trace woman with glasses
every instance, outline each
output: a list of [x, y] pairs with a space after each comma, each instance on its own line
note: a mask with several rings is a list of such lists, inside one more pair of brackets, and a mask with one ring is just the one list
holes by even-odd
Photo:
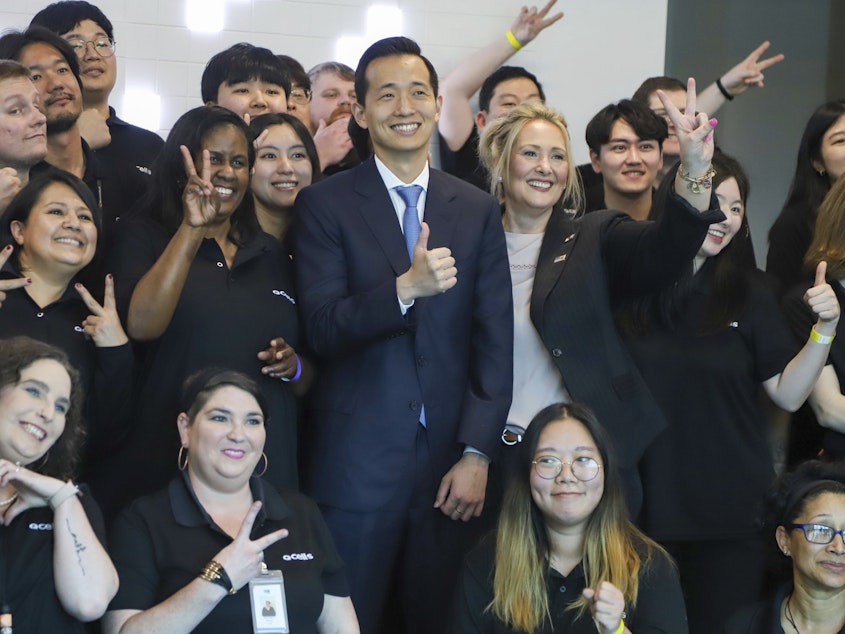
[[796, 634], [814, 632], [829, 634], [845, 634], [845, 464], [810, 461], [802, 464], [793, 472], [783, 475], [771, 490], [766, 501], [764, 527], [775, 539], [781, 561], [789, 565], [788, 580], [766, 601], [744, 608], [728, 621], [722, 634]]
[[646, 632], [687, 633], [683, 599], [677, 575], [669, 556], [628, 520], [619, 469], [607, 433], [590, 410], [579, 404], [554, 404], [535, 415], [517, 449], [517, 465], [509, 480], [495, 538], [487, 538], [466, 557], [450, 630], [454, 634], [508, 634], [519, 631], [534, 634], [634, 634]]

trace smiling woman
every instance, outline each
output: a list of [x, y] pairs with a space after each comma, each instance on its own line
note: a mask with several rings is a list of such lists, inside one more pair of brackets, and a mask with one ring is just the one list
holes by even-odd
[[32, 179], [12, 201], [0, 219], [0, 242], [5, 248], [0, 254], [0, 279], [26, 279], [24, 286], [6, 291], [0, 312], [0, 335], [5, 336], [26, 335], [59, 347], [81, 371], [86, 398], [86, 415], [89, 431], [82, 472], [95, 489], [97, 482], [94, 466], [100, 456], [114, 446], [125, 430], [131, 394], [133, 354], [115, 309], [112, 277], [108, 276], [105, 281], [104, 299], [101, 304], [76, 278], [94, 260], [101, 224], [100, 208], [84, 183], [67, 172], [50, 170]]
[[84, 434], [81, 415], [82, 395], [79, 376], [64, 353], [51, 346], [26, 337], [0, 339], [0, 523], [0, 600], [9, 622], [22, 631], [83, 633], [85, 629], [82, 623], [100, 618], [118, 586], [117, 574], [101, 542], [105, 538], [102, 519], [94, 500], [68, 478], [74, 477], [80, 443]]
[[[194, 374], [185, 381], [177, 423], [180, 439], [179, 464], [182, 474], [171, 481], [166, 489], [136, 501], [117, 519], [110, 544], [121, 576], [121, 587], [104, 621], [106, 634], [160, 631], [204, 634], [252, 631], [253, 618], [277, 618], [261, 623], [268, 631], [288, 631], [303, 634], [322, 632], [358, 633], [358, 626], [345, 578], [344, 567], [315, 503], [293, 491], [279, 492], [258, 477], [266, 470], [267, 456], [263, 453], [267, 427], [268, 405], [255, 382], [241, 373], [210, 368]], [[268, 568], [285, 575], [275, 610], [264, 612], [267, 601], [257, 599], [253, 589], [236, 592]]]
[[102, 469], [119, 474], [103, 501], [111, 512], [135, 497], [164, 486], [173, 474], [178, 437], [170, 423], [178, 412], [178, 387], [187, 375], [207, 365], [226, 365], [250, 375], [266, 392], [273, 424], [267, 430], [268, 480], [280, 488], [296, 487], [296, 408], [292, 383], [302, 384], [302, 363], [296, 355], [298, 328], [290, 260], [282, 244], [259, 228], [249, 187], [255, 154], [249, 129], [237, 114], [218, 106], [202, 106], [183, 115], [171, 131], [154, 170], [154, 186], [118, 236], [114, 267], [118, 281], [117, 304], [126, 316], [128, 333], [143, 347], [144, 355], [134, 426], [126, 443], [109, 457]]

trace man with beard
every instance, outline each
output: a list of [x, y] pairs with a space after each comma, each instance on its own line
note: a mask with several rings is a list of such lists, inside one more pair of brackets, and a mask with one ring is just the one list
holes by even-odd
[[317, 148], [323, 174], [327, 176], [353, 167], [360, 163], [358, 155], [353, 148], [348, 129], [352, 113], [352, 104], [356, 102], [356, 96], [354, 84], [355, 76], [353, 69], [339, 62], [329, 61], [317, 65], [309, 70], [308, 74], [311, 84], [312, 97], [310, 105], [311, 129]]
[[108, 103], [117, 78], [117, 59], [115, 55], [115, 43], [112, 23], [98, 7], [84, 0], [67, 0], [51, 4], [37, 13], [32, 19], [31, 24], [45, 27], [56, 33], [72, 45], [80, 64], [84, 108], [79, 121], [82, 136], [91, 147], [97, 151], [98, 156], [124, 164], [128, 170], [136, 170], [148, 178], [151, 174], [151, 167], [163, 144], [163, 140], [157, 134], [126, 122], [117, 117], [115, 110]]
[[[39, 26], [30, 26], [23, 32], [11, 31], [0, 37], [0, 59], [12, 59], [19, 62], [29, 70], [31, 79], [38, 91], [40, 101], [46, 117], [47, 145], [46, 159], [32, 168], [32, 175], [52, 167], [65, 170], [82, 179], [91, 190], [103, 213], [103, 228], [98, 240], [98, 254], [95, 262], [100, 261], [111, 240], [115, 224], [121, 215], [127, 212], [143, 191], [143, 181], [132, 179], [132, 174], [98, 158], [81, 136], [79, 125], [79, 118], [83, 108], [82, 89], [77, 56], [66, 41], [51, 31]], [[94, 288], [102, 287], [102, 280], [98, 272], [95, 278], [85, 280]]]

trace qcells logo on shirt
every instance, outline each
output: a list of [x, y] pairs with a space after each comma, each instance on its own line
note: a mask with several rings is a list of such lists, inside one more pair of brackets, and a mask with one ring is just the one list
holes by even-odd
[[50, 523], [41, 523], [33, 522], [29, 524], [29, 529], [33, 531], [52, 531], [54, 526]]
[[283, 297], [285, 298], [293, 304], [295, 305], [296, 304], [296, 300], [289, 295], [284, 291], [282, 290], [277, 290], [275, 289], [271, 291], [274, 295]]
[[283, 556], [283, 560], [288, 561], [306, 561], [315, 559], [313, 553], [293, 553], [291, 554], [287, 554]]

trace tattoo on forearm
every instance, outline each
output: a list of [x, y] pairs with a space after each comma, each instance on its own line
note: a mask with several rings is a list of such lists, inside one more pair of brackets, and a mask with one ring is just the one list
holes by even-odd
[[81, 543], [77, 537], [76, 533], [72, 531], [70, 524], [69, 519], [66, 518], [66, 523], [68, 531], [71, 536], [73, 540], [75, 552], [76, 552], [78, 564], [83, 576], [86, 575], [81, 556], [81, 553], [85, 551], [87, 547]]

